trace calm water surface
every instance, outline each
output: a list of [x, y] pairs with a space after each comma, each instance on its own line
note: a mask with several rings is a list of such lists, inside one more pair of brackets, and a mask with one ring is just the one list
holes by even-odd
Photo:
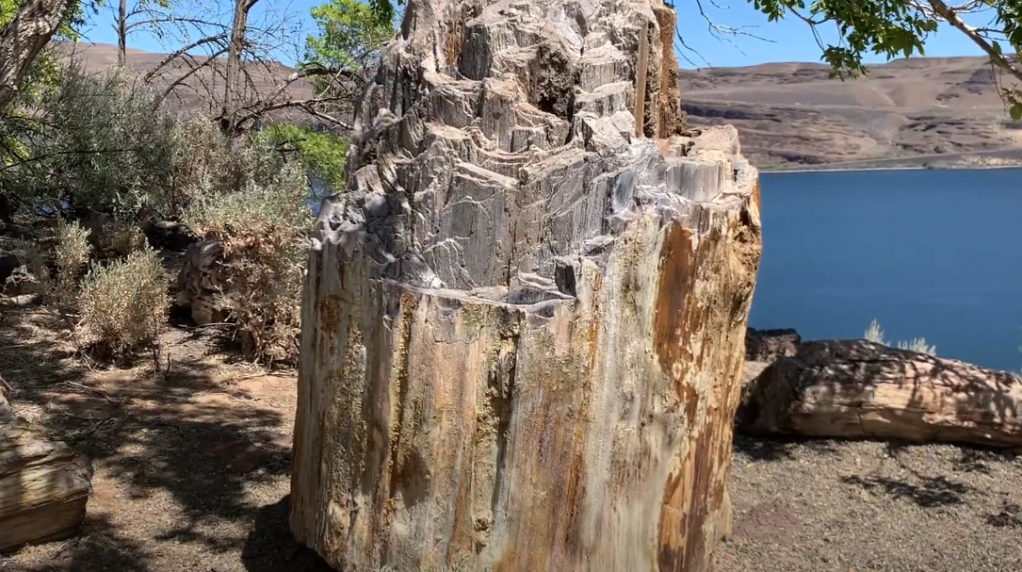
[[1022, 169], [998, 170], [906, 171], [764, 174], [761, 181], [764, 251], [750, 323], [757, 328], [794, 327], [807, 339], [860, 338], [873, 317], [879, 320], [890, 341], [922, 336], [937, 347], [938, 355], [1017, 372], [1022, 366], [1022, 182]]

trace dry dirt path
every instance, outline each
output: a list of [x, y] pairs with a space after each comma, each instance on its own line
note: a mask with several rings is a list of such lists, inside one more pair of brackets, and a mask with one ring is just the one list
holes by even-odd
[[25, 548], [0, 558], [0, 570], [221, 571], [325, 570], [315, 555], [293, 543], [287, 530], [287, 496], [289, 492], [290, 441], [295, 405], [295, 376], [293, 371], [272, 372], [235, 360], [217, 346], [217, 340], [202, 330], [171, 329], [163, 338], [162, 372], [155, 373], [151, 359], [131, 368], [89, 369], [77, 358], [51, 315], [6, 313], [0, 317], [0, 372], [14, 391], [10, 401], [18, 413], [45, 426], [53, 434], [93, 459], [93, 493], [81, 535], [69, 540]]

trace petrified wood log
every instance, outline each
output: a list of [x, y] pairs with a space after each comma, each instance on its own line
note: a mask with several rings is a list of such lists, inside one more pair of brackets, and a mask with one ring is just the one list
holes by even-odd
[[801, 336], [793, 329], [779, 329], [759, 330], [752, 328], [748, 328], [745, 341], [745, 350], [746, 360], [761, 362], [772, 362], [782, 357], [789, 357], [795, 355], [801, 342]]
[[751, 433], [827, 437], [893, 439], [917, 442], [967, 442], [993, 446], [1022, 446], [1022, 380], [1011, 374], [981, 368], [960, 362], [858, 340], [803, 343], [795, 356], [776, 361], [747, 386], [738, 417], [739, 427]]
[[186, 251], [183, 265], [177, 278], [176, 305], [182, 308], [188, 308], [192, 318], [197, 324], [202, 325], [224, 321], [227, 317], [227, 311], [219, 305], [217, 298], [226, 283], [226, 279], [223, 269], [224, 254], [223, 245], [216, 239], [191, 244]]
[[0, 388], [0, 552], [26, 543], [47, 541], [65, 537], [75, 533], [85, 515], [86, 504], [91, 488], [91, 466], [83, 456], [78, 455], [62, 442], [52, 441], [37, 427], [14, 415]]
[[706, 568], [713, 546], [729, 528], [728, 478], [733, 416], [739, 397], [746, 324], [760, 251], [757, 172], [741, 158], [735, 129], [717, 127], [697, 137], [685, 136], [673, 52], [674, 13], [658, 2], [613, 0], [506, 2], [410, 1], [399, 39], [389, 47], [363, 109], [349, 163], [349, 192], [324, 202], [316, 229], [303, 303], [303, 330], [290, 515], [294, 535], [338, 568], [550, 570], [698, 570]]

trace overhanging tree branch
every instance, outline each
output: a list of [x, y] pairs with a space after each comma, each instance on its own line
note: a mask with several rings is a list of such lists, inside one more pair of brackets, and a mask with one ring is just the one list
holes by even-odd
[[[958, 12], [941, 0], [926, 0], [936, 15], [964, 34], [987, 54], [994, 65], [1007, 72], [1017, 80], [1022, 81], [1022, 69], [1010, 62], [997, 45], [968, 24], [960, 17]], [[976, 3], [968, 3], [973, 6]]]
[[17, 93], [24, 76], [40, 52], [57, 30], [74, 1], [70, 0], [33, 0], [24, 3], [11, 21], [0, 30], [0, 110], [4, 109], [14, 98]]

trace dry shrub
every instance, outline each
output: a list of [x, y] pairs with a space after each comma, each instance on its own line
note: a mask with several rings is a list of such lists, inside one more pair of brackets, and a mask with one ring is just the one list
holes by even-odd
[[[285, 164], [273, 176], [267, 175], [263, 183], [251, 175], [238, 191], [198, 196], [186, 214], [185, 222], [203, 238], [219, 240], [223, 247], [223, 282], [220, 286], [219, 306], [227, 310], [230, 320], [239, 330], [247, 354], [256, 359], [266, 361], [296, 361], [300, 323], [301, 284], [307, 248], [302, 235], [311, 222], [307, 178], [301, 164]], [[244, 153], [258, 154], [259, 150], [247, 149]]]
[[90, 258], [92, 250], [89, 240], [90, 231], [84, 228], [75, 221], [67, 222], [62, 219], [58, 219], [56, 230], [54, 250], [54, 261], [57, 273], [56, 279], [53, 285], [55, 297], [60, 305], [70, 305], [76, 291], [76, 287], [86, 268]]
[[208, 194], [210, 189], [218, 189], [229, 188], [235, 177], [235, 169], [230, 166], [235, 161], [230, 142], [209, 119], [198, 117], [185, 117], [178, 122], [174, 134], [176, 144], [172, 160], [173, 164], [170, 190], [163, 195], [163, 203], [154, 205], [164, 217], [179, 217], [198, 195]]
[[100, 355], [122, 356], [131, 349], [153, 343], [166, 326], [169, 300], [167, 294], [168, 282], [158, 254], [149, 248], [131, 253], [123, 260], [93, 266], [83, 281], [79, 301], [80, 311], [79, 332], [86, 343], [96, 349]]

